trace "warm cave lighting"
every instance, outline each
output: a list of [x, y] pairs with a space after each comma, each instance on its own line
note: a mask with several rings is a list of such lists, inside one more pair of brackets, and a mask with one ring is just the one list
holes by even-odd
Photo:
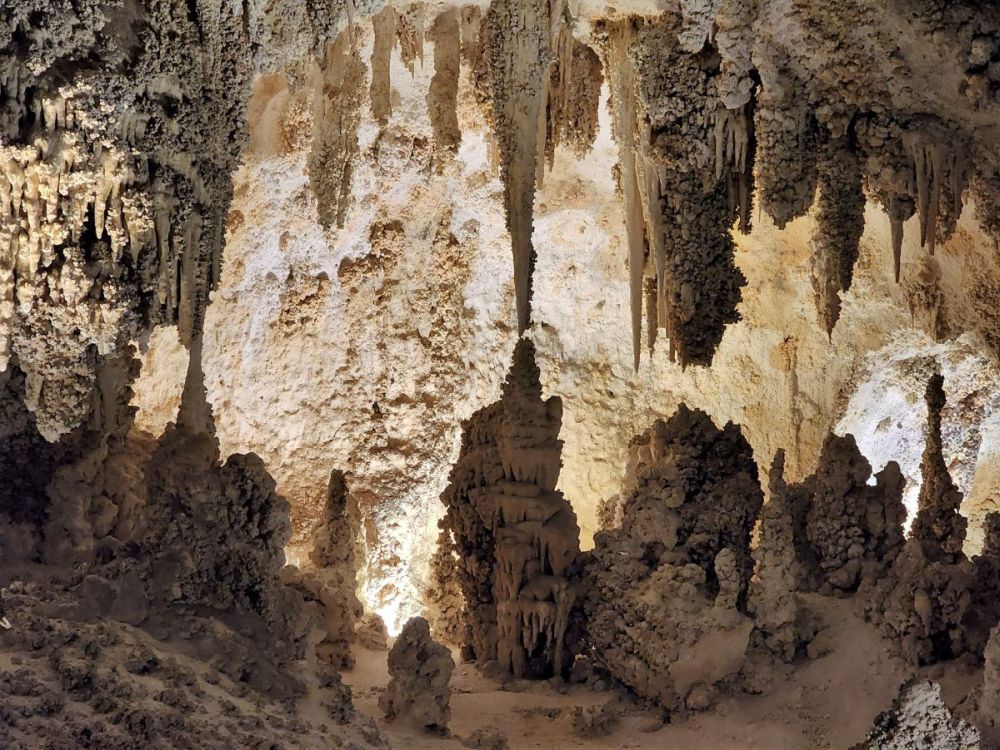
[[926, 0], [466, 0], [342, 2], [177, 0], [0, 0], [0, 750], [136, 748], [433, 749], [601, 748], [743, 750], [1000, 750], [1000, 2]]

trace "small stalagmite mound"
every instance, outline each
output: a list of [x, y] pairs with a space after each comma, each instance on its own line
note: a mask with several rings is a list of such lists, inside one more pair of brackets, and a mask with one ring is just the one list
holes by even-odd
[[451, 716], [450, 701], [451, 689], [449, 683], [455, 665], [449, 649], [432, 639], [428, 622], [423, 617], [415, 617], [407, 622], [388, 654], [390, 681], [378, 704], [389, 722], [403, 721], [418, 727], [444, 734], [448, 733], [447, 726]]
[[314, 568], [300, 572], [291, 565], [282, 570], [282, 580], [292, 585], [319, 610], [319, 615], [325, 634], [317, 646], [317, 656], [320, 661], [339, 669], [351, 668], [355, 662], [350, 649], [356, 639], [356, 628], [365, 610], [357, 595], [358, 533], [360, 514], [356, 499], [350, 494], [344, 473], [335, 469], [331, 474], [322, 521], [313, 534], [313, 548], [308, 556]]

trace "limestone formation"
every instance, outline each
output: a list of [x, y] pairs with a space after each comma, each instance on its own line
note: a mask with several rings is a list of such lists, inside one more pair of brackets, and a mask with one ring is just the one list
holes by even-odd
[[750, 551], [750, 534], [763, 499], [752, 454], [738, 427], [730, 423], [720, 431], [703, 412], [692, 411], [682, 405], [668, 422], [659, 422], [631, 443], [630, 473], [625, 486], [621, 528], [599, 533], [586, 576], [585, 608], [587, 637], [595, 662], [640, 695], [656, 700], [668, 709], [703, 709], [712, 704], [721, 686], [732, 682], [741, 669], [753, 625], [745, 613], [746, 592], [753, 566]]
[[454, 668], [454, 662], [448, 649], [431, 638], [429, 626], [425, 619], [418, 617], [410, 620], [404, 627], [388, 654], [390, 681], [378, 704], [389, 722], [406, 722], [414, 726], [444, 734], [448, 732], [447, 726], [451, 716], [450, 701], [451, 690], [449, 682]]
[[360, 511], [356, 500], [349, 492], [345, 475], [340, 470], [334, 470], [331, 474], [322, 523], [313, 532], [313, 547], [310, 554], [311, 569], [301, 572], [287, 568], [282, 571], [282, 580], [292, 584], [319, 608], [324, 633], [316, 647], [317, 659], [338, 669], [351, 668], [354, 664], [351, 648], [355, 641], [355, 630], [365, 610], [357, 596], [358, 580]]
[[985, 747], [990, 748], [1000, 746], [1000, 625], [993, 630], [985, 650], [985, 663], [982, 688], [980, 696], [976, 723], [983, 736]]
[[797, 493], [784, 482], [785, 455], [783, 450], [779, 450], [772, 463], [769, 475], [769, 498], [760, 512], [760, 536], [754, 555], [756, 570], [750, 586], [748, 605], [754, 620], [755, 634], [767, 649], [786, 661], [792, 661], [805, 643], [802, 622], [802, 609], [797, 597], [806, 576], [798, 554], [804, 535], [801, 526], [802, 512], [808, 499], [805, 493]]
[[680, 46], [676, 19], [669, 14], [649, 23], [626, 21], [605, 26], [604, 63], [609, 79], [628, 241], [634, 365], [639, 365], [644, 275], [649, 275], [655, 294], [655, 315], [647, 321], [650, 342], [654, 342], [656, 329], [665, 327], [671, 350], [682, 364], [709, 364], [726, 325], [738, 320], [736, 308], [744, 278], [733, 262], [733, 242], [728, 226], [740, 215], [748, 228], [752, 156], [748, 121], [745, 112], [725, 110], [714, 97], [713, 83], [718, 61], [706, 52], [694, 56]]
[[963, 552], [967, 521], [957, 512], [963, 496], [955, 487], [942, 457], [941, 412], [945, 404], [942, 376], [935, 374], [929, 381], [926, 392], [928, 423], [925, 449], [921, 466], [922, 482], [917, 513], [909, 538], [886, 576], [874, 583], [867, 606], [871, 617], [898, 646], [904, 657], [917, 664], [928, 663], [961, 655], [974, 646], [966, 621], [969, 616], [974, 580], [974, 568]]
[[210, 408], [206, 402], [200, 359], [200, 343], [196, 341], [177, 423], [169, 425], [144, 469], [149, 506], [140, 547], [148, 568], [147, 594], [158, 606], [203, 608], [232, 618], [231, 625], [259, 639], [259, 645], [281, 661], [301, 656], [306, 628], [300, 596], [279, 580], [284, 561], [284, 547], [290, 535], [287, 502], [275, 493], [275, 485], [258, 456], [235, 454], [222, 463]]
[[864, 210], [865, 200], [862, 190], [862, 176], [858, 156], [842, 138], [828, 143], [820, 150], [817, 165], [819, 191], [817, 201], [817, 227], [813, 240], [812, 279], [818, 315], [825, 330], [830, 336], [840, 315], [843, 294], [850, 289], [855, 265], [859, 254], [859, 245], [864, 226]]
[[427, 96], [427, 103], [437, 148], [444, 154], [455, 154], [462, 139], [457, 116], [457, 97], [459, 80], [460, 48], [461, 40], [457, 9], [448, 9], [437, 17], [429, 30], [428, 37], [434, 44], [434, 61], [435, 71]]
[[561, 422], [561, 401], [556, 397], [543, 400], [532, 342], [520, 339], [499, 401], [477, 412], [464, 426], [462, 450], [442, 499], [447, 509], [441, 524], [457, 555], [459, 578], [467, 609], [468, 644], [479, 663], [497, 660], [502, 668], [518, 676], [549, 677], [569, 669], [567, 629], [577, 593], [572, 571], [579, 553], [579, 529], [572, 509], [555, 487], [559, 475], [561, 442], [557, 438]]
[[344, 226], [351, 199], [353, 170], [358, 151], [358, 132], [367, 71], [360, 56], [357, 39], [357, 30], [350, 25], [327, 47], [320, 72], [322, 83], [317, 89], [313, 106], [315, 129], [309, 161], [310, 184], [316, 197], [319, 221], [326, 228]]
[[892, 708], [876, 717], [875, 724], [866, 741], [856, 746], [854, 750], [915, 750], [919, 748], [953, 748], [957, 750], [981, 750], [980, 735], [976, 728], [963, 720], [954, 718], [942, 698], [940, 685], [929, 681], [916, 679], [904, 685]]
[[[389, 747], [368, 712], [385, 711], [393, 745], [413, 744], [412, 728], [448, 736], [453, 655], [434, 636], [457, 646], [482, 674], [463, 674], [458, 711], [481, 711], [467, 746], [528, 746], [541, 726], [553, 746], [605, 734], [608, 746], [636, 746], [636, 701], [665, 746], [848, 747], [863, 737], [871, 715], [907, 681], [862, 748], [1000, 746], [1000, 531], [996, 391], [1000, 338], [1000, 4], [988, 2], [808, 0], [492, 0], [488, 3], [361, 0], [0, 0], [0, 748]], [[911, 536], [904, 539], [904, 484], [915, 476], [921, 429], [910, 413], [931, 367], [949, 374], [948, 407], [940, 374], [926, 386], [928, 420]], [[380, 697], [370, 667], [399, 625], [424, 608], [430, 620], [410, 619], [387, 657], [391, 681]], [[861, 363], [900, 357], [894, 387], [876, 387]], [[829, 432], [856, 405], [865, 439]], [[766, 507], [757, 473], [773, 454]], [[687, 721], [725, 698], [726, 708], [706, 721]], [[592, 553], [580, 549], [596, 518], [601, 526]], [[353, 693], [337, 673], [356, 664]], [[434, 557], [435, 500], [444, 510]], [[164, 419], [136, 421], [138, 403]]]

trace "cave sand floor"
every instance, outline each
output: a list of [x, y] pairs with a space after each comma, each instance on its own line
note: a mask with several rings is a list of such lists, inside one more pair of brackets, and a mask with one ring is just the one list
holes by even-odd
[[[614, 691], [600, 692], [584, 685], [571, 685], [565, 694], [545, 682], [515, 681], [518, 693], [483, 675], [472, 665], [459, 662], [452, 678], [452, 739], [447, 739], [385, 722], [376, 702], [388, 680], [386, 653], [357, 648], [355, 668], [342, 676], [352, 686], [356, 708], [376, 719], [395, 747], [417, 750], [423, 748], [462, 747], [459, 739], [490, 725], [506, 733], [511, 750], [534, 748], [620, 748], [670, 750], [843, 750], [863, 740], [878, 713], [889, 708], [900, 687], [914, 672], [890, 653], [887, 643], [852, 608], [852, 601], [810, 595], [808, 604], [824, 625], [813, 645], [826, 653], [797, 667], [792, 673], [775, 679], [770, 689], [760, 695], [741, 694], [721, 700], [712, 710], [652, 731], [650, 715], [625, 716], [615, 730], [603, 737], [583, 738], [573, 733], [572, 720], [574, 706], [598, 706], [616, 697]], [[942, 682], [946, 700], [960, 701], [978, 675], [955, 674], [957, 666], [948, 674], [939, 670], [931, 676]]]

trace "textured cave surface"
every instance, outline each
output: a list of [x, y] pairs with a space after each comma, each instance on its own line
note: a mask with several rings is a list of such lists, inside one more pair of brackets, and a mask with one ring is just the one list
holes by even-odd
[[0, 748], [429, 747], [884, 748], [1000, 749], [1000, 6], [972, 0], [611, 0], [318, 0], [0, 0]]

